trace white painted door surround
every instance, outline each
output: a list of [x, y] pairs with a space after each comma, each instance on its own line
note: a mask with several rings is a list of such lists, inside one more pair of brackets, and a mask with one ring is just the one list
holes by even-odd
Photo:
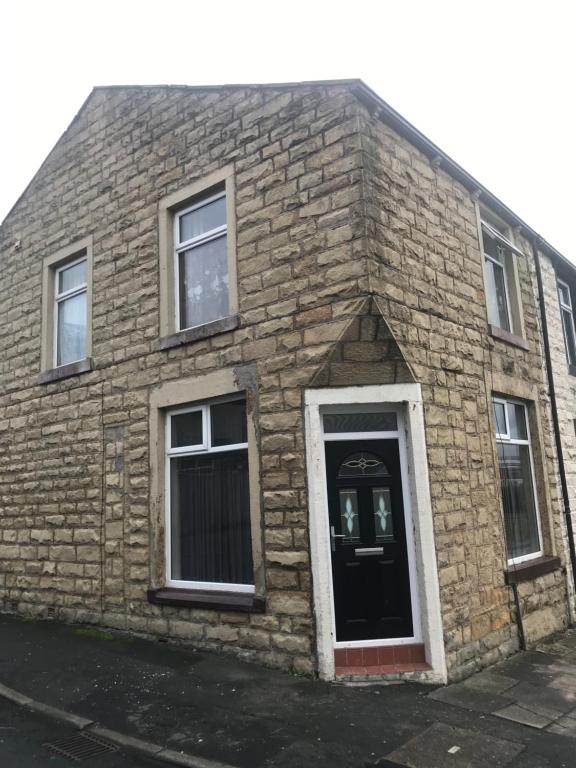
[[305, 393], [305, 413], [311, 557], [319, 671], [321, 679], [332, 680], [335, 674], [334, 649], [342, 646], [335, 641], [330, 539], [322, 417], [327, 412], [352, 412], [362, 405], [362, 411], [387, 409], [397, 411], [399, 423], [398, 435], [402, 460], [402, 477], [406, 516], [407, 542], [409, 548], [412, 602], [415, 623], [414, 636], [410, 638], [378, 641], [378, 645], [421, 642], [425, 644], [427, 661], [431, 672], [418, 674], [436, 682], [446, 682], [446, 669], [441, 618], [440, 601], [428, 473], [422, 397], [420, 384], [393, 384], [338, 388], [307, 389]]

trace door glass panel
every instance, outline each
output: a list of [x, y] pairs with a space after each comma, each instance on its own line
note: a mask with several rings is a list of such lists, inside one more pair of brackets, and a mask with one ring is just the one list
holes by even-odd
[[358, 413], [324, 414], [324, 433], [364, 432], [381, 431], [397, 431], [397, 417], [395, 412], [374, 412], [370, 413]]
[[358, 502], [357, 491], [354, 489], [339, 490], [340, 502], [341, 526], [341, 531], [347, 539], [359, 538], [358, 507]]
[[375, 488], [372, 490], [373, 498], [373, 502], [375, 529], [377, 539], [384, 538], [393, 538], [394, 533], [393, 528], [393, 524], [391, 510], [391, 497], [389, 488]]
[[359, 477], [389, 476], [390, 474], [386, 466], [379, 457], [372, 453], [363, 451], [349, 455], [341, 464], [338, 473], [338, 478]]

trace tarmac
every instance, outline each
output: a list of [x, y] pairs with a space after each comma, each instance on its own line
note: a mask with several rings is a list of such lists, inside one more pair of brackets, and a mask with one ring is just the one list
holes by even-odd
[[570, 630], [461, 683], [441, 688], [415, 683], [377, 684], [337, 684], [289, 675], [230, 657], [111, 631], [0, 615], [0, 697], [47, 717], [67, 723], [83, 734], [96, 736], [160, 763], [209, 768], [391, 768], [398, 765], [413, 768], [574, 768], [576, 764], [576, 630]]

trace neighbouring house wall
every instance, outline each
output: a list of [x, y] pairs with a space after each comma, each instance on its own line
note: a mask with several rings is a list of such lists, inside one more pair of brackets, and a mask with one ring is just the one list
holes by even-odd
[[[562, 446], [564, 466], [568, 487], [573, 529], [576, 530], [576, 377], [569, 372], [558, 296], [556, 271], [550, 259], [540, 253], [540, 259], [545, 300], [552, 367]], [[558, 276], [566, 282], [574, 282], [574, 278], [569, 274], [559, 273]], [[559, 480], [557, 486], [558, 504], [562, 509], [562, 500]], [[568, 547], [568, 543], [565, 539], [565, 551]], [[575, 605], [572, 598], [571, 604]]]
[[[363, 123], [363, 158], [366, 186], [371, 292], [378, 296], [382, 312], [417, 381], [421, 383], [425, 405], [426, 433], [448, 673], [452, 680], [487, 665], [517, 648], [517, 631], [511, 589], [505, 583], [506, 555], [491, 401], [493, 391], [532, 401], [530, 422], [546, 554], [564, 556], [562, 518], [558, 498], [551, 427], [536, 294], [536, 284], [528, 244], [518, 239], [525, 256], [516, 259], [528, 352], [489, 335], [476, 204], [470, 193], [377, 118], [366, 113]], [[566, 578], [562, 569], [519, 585], [525, 628], [529, 643], [567, 624]]]

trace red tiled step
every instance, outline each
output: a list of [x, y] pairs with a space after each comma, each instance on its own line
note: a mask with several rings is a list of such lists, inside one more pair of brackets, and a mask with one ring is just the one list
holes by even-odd
[[[338, 674], [360, 674], [364, 675], [375, 674], [380, 675], [392, 672], [407, 671], [413, 671], [430, 668], [426, 663], [424, 643], [380, 646], [373, 646], [335, 649], [335, 664]], [[362, 669], [362, 672], [350, 671], [353, 669]]]

